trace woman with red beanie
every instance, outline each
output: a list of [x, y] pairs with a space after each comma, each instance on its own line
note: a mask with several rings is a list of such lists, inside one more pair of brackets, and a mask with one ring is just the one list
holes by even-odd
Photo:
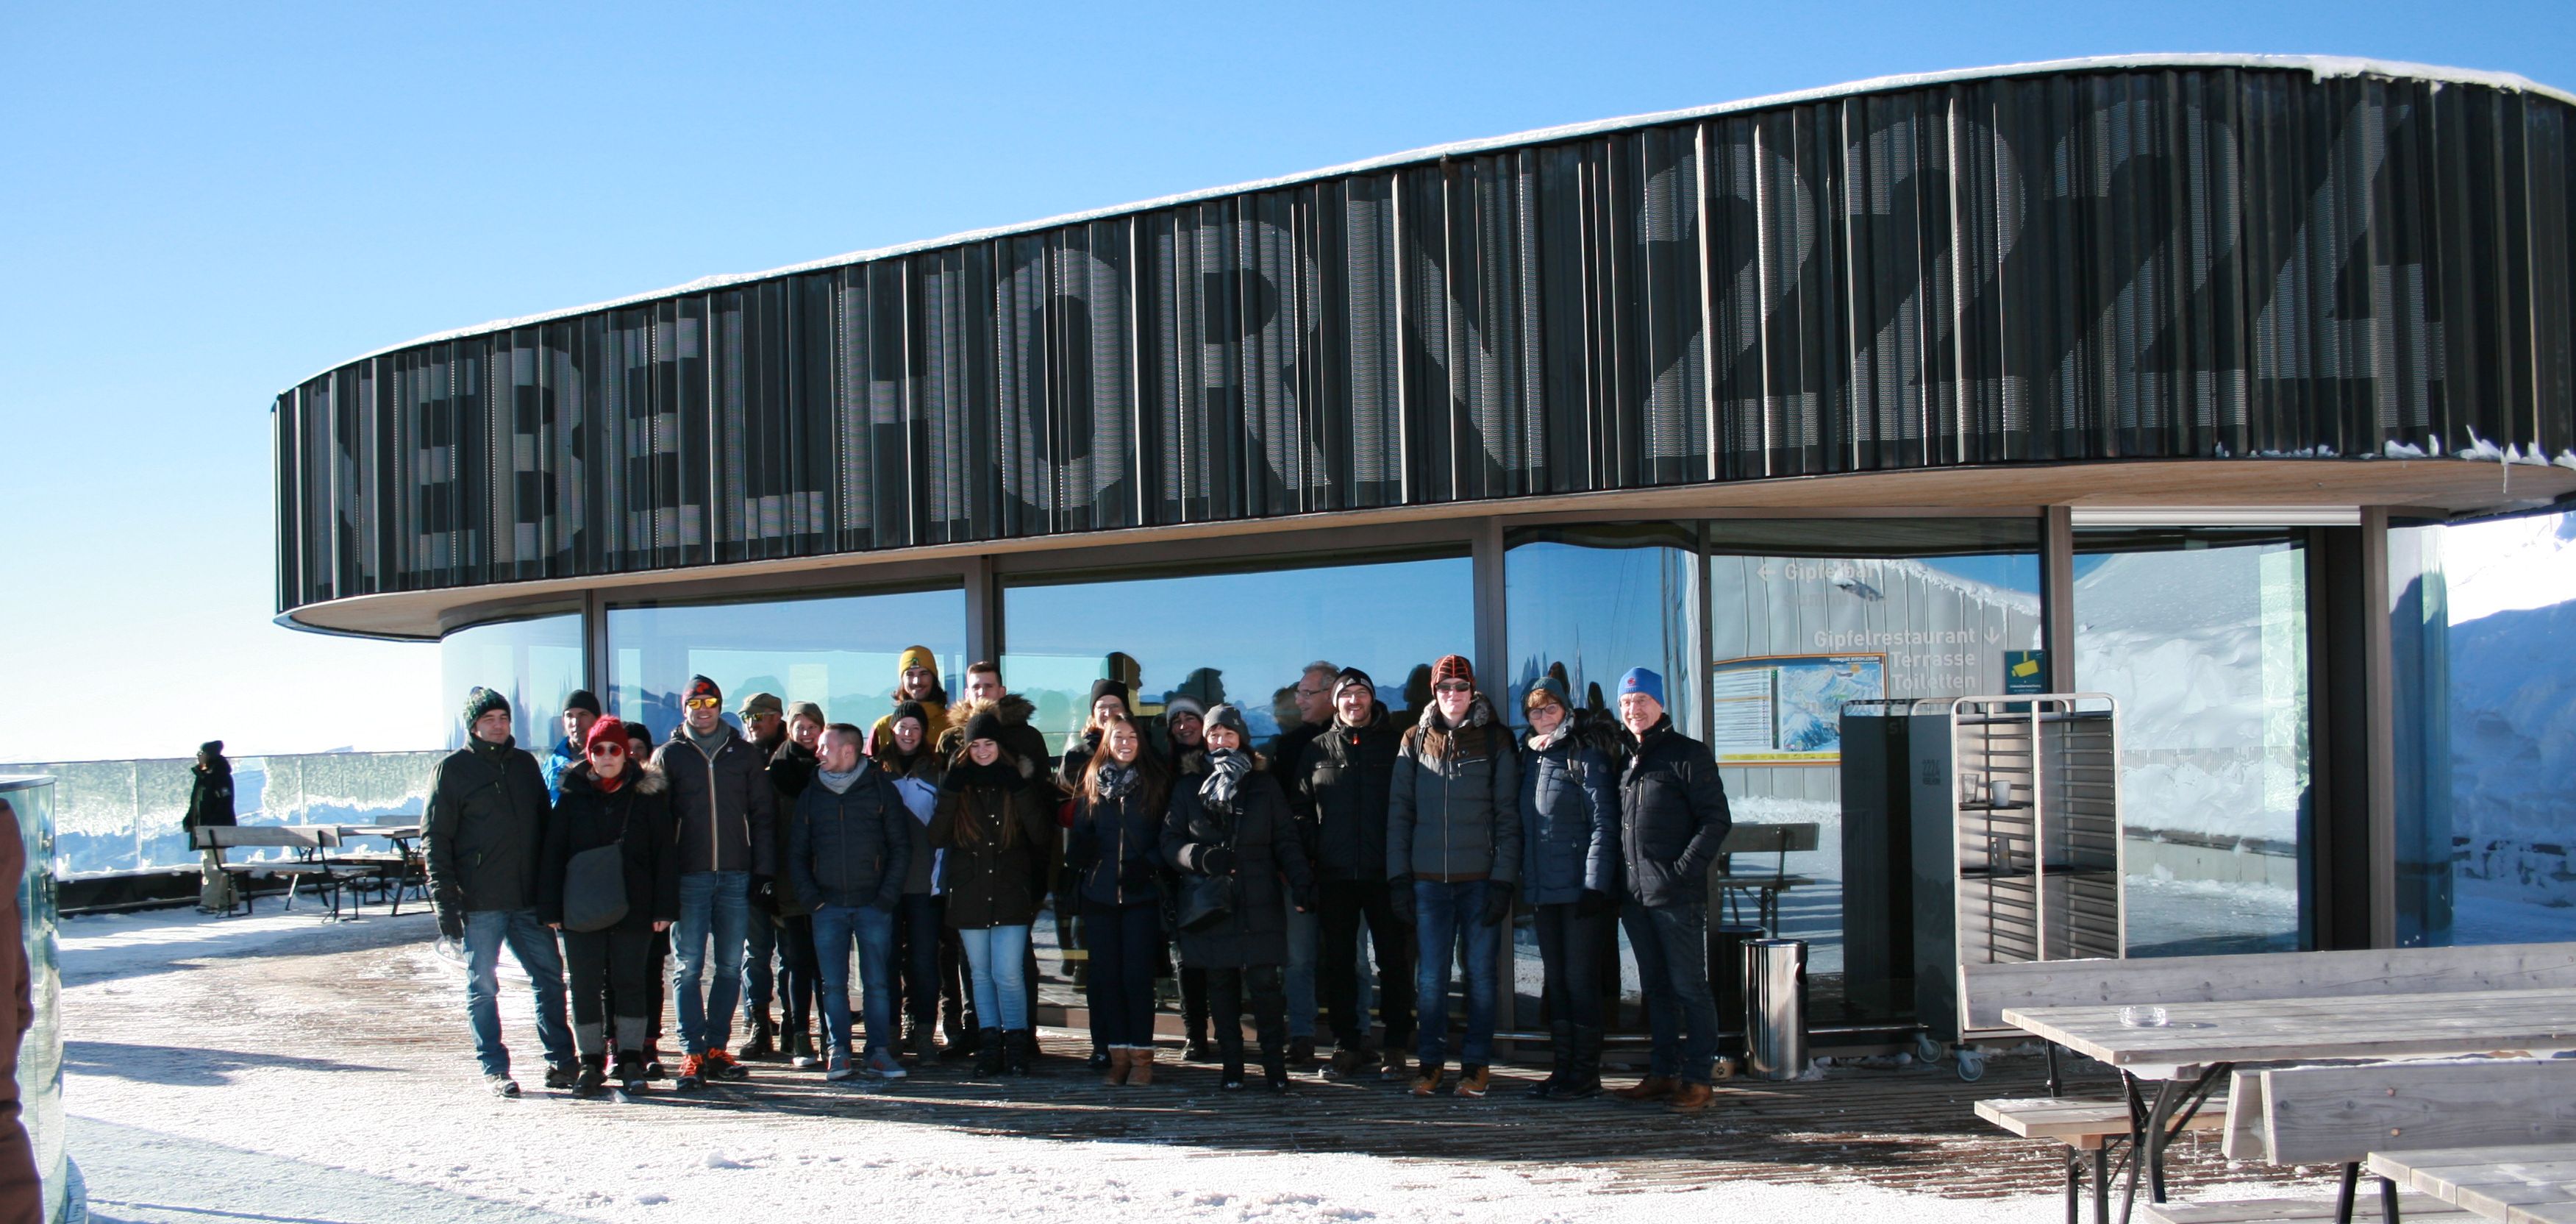
[[[679, 913], [679, 869], [674, 818], [664, 777], [646, 761], [632, 757], [629, 736], [618, 718], [600, 718], [583, 741], [584, 759], [563, 772], [560, 797], [547, 828], [537, 899], [540, 919], [561, 932], [570, 981], [574, 1033], [581, 1069], [573, 1091], [576, 1096], [599, 1096], [606, 1090], [606, 1013], [614, 999], [618, 1081], [629, 1095], [644, 1090], [649, 1019], [627, 1006], [653, 997], [649, 983], [656, 933], [667, 930]], [[624, 915], [586, 929], [566, 926], [567, 877], [573, 857], [586, 850], [617, 846], [623, 869]], [[578, 911], [597, 898], [574, 898]]]

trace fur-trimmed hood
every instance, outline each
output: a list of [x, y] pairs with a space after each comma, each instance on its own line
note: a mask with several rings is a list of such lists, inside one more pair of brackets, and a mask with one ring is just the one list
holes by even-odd
[[[567, 768], [560, 779], [560, 789], [568, 794], [579, 789], [585, 792], [605, 794], [591, 766], [586, 759]], [[633, 782], [637, 793], [652, 795], [664, 793], [668, 788], [667, 778], [660, 769], [642, 759], [631, 759], [629, 769], [640, 771]]]
[[1035, 705], [1018, 693], [1008, 693], [989, 702], [969, 700], [950, 705], [947, 710], [948, 725], [941, 733], [937, 747], [943, 756], [954, 757], [964, 744], [963, 729], [979, 713], [989, 708], [1006, 727], [1026, 726], [1037, 711]]
[[1486, 695], [1480, 692], [1473, 697], [1463, 726], [1452, 727], [1435, 702], [1424, 710], [1419, 721], [1405, 732], [1403, 748], [1425, 756], [1446, 757], [1455, 747], [1473, 751], [1486, 749], [1495, 738], [1509, 734]]

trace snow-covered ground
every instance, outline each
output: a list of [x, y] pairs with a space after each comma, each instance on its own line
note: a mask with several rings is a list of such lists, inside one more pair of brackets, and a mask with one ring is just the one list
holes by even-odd
[[[217, 921], [167, 913], [63, 923], [68, 1107], [74, 1156], [86, 1172], [96, 1218], [111, 1221], [297, 1220], [302, 1221], [785, 1220], [826, 1216], [875, 1220], [1471, 1220], [1479, 1224], [1558, 1220], [1817, 1219], [1858, 1222], [2045, 1221], [2060, 1218], [2056, 1199], [1954, 1200], [1863, 1186], [1776, 1185], [1739, 1181], [1691, 1190], [1609, 1194], [1610, 1171], [1557, 1164], [1298, 1151], [1296, 1101], [1224, 1100], [1216, 1108], [1277, 1111], [1280, 1149], [1198, 1146], [1181, 1139], [1112, 1143], [981, 1132], [908, 1119], [904, 1102], [887, 1095], [883, 1110], [814, 1107], [731, 1087], [684, 1105], [665, 1095], [630, 1104], [584, 1102], [537, 1090], [525, 986], [505, 963], [504, 1017], [532, 1095], [502, 1102], [480, 1092], [462, 1028], [462, 970], [432, 950], [426, 918], [373, 918], [332, 926], [303, 913]], [[1499, 1097], [1477, 1105], [1503, 1126], [1561, 1125], [1566, 1117]], [[1184, 1115], [1172, 1098], [1138, 1094], [1135, 1111]], [[1042, 1080], [1015, 1108], [1045, 1108]]]

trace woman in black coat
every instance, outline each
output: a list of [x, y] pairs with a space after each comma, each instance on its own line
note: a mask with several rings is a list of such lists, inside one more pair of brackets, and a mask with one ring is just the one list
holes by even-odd
[[1162, 850], [1167, 861], [1185, 875], [1179, 885], [1180, 950], [1185, 965], [1206, 970], [1212, 1017], [1224, 1067], [1223, 1088], [1244, 1087], [1241, 1011], [1248, 990], [1256, 1022], [1267, 1084], [1274, 1093], [1287, 1091], [1285, 999], [1281, 966], [1287, 961], [1286, 900], [1292, 897], [1300, 911], [1313, 908], [1315, 885], [1286, 799], [1256, 753], [1250, 751], [1243, 715], [1232, 705], [1219, 705], [1206, 718], [1208, 770], [1175, 793], [1163, 825]]
[[[612, 996], [618, 1006], [614, 1017], [618, 1079], [629, 1094], [643, 1091], [647, 1077], [648, 1017], [625, 1007], [654, 997], [650, 985], [656, 934], [666, 931], [679, 914], [679, 863], [676, 824], [665, 779], [645, 761], [630, 755], [630, 740], [620, 720], [605, 717], [595, 722], [584, 743], [585, 759], [564, 771], [560, 796], [547, 827], [538, 877], [538, 917], [561, 932], [570, 983], [576, 1045], [582, 1064], [574, 1095], [595, 1096], [604, 1092], [606, 1026], [602, 1017]], [[567, 869], [572, 858], [585, 850], [619, 845], [624, 865], [625, 916], [601, 930], [564, 929]]]
[[1087, 979], [1094, 1041], [1108, 1056], [1105, 1084], [1151, 1084], [1153, 1056], [1154, 980], [1164, 935], [1164, 886], [1160, 842], [1163, 818], [1171, 789], [1167, 765], [1145, 743], [1140, 727], [1123, 715], [1113, 714], [1101, 723], [1101, 748], [1073, 789], [1075, 809], [1069, 855], [1090, 954]]
[[1035, 763], [1018, 760], [999, 743], [1004, 725], [991, 710], [975, 714], [964, 728], [963, 743], [941, 783], [927, 841], [943, 854], [940, 872], [946, 923], [957, 932], [969, 960], [977, 1015], [987, 1026], [979, 1033], [977, 1075], [1028, 1074], [1035, 1051], [1024, 966], [1030, 927], [1044, 900], [1055, 860], [1056, 826], [1047, 810]]
[[[236, 825], [233, 772], [219, 739], [202, 744], [192, 769], [191, 792], [182, 824], [193, 843], [200, 828]], [[223, 852], [221, 847], [205, 846], [202, 851], [200, 912], [228, 914], [236, 903], [230, 877], [224, 870]]]

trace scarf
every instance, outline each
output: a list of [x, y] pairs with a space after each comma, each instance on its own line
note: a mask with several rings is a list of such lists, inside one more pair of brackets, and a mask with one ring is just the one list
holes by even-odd
[[1121, 765], [1113, 761], [1103, 761], [1094, 773], [1094, 784], [1097, 796], [1101, 801], [1114, 802], [1122, 799], [1134, 789], [1139, 779], [1137, 770], [1131, 766]]
[[1568, 715], [1560, 720], [1553, 731], [1543, 737], [1534, 733], [1528, 739], [1528, 745], [1532, 750], [1543, 751], [1553, 747], [1566, 738], [1572, 727], [1572, 717]]
[[1210, 752], [1208, 759], [1211, 770], [1198, 791], [1208, 807], [1224, 811], [1233, 809], [1239, 786], [1251, 769], [1251, 755], [1240, 749]]
[[853, 766], [848, 772], [837, 773], [817, 767], [815, 778], [836, 795], [844, 794], [864, 769], [864, 762]]
[[718, 721], [713, 732], [702, 738], [684, 722], [681, 728], [682, 734], [701, 751], [711, 757], [720, 750], [733, 733], [728, 725]]

